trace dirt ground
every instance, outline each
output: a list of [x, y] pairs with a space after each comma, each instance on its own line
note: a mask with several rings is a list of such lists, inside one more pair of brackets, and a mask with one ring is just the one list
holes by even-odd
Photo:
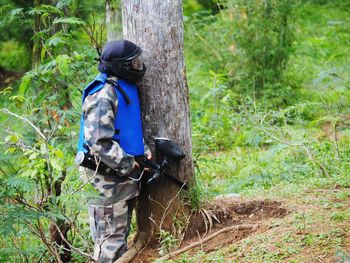
[[[288, 209], [284, 208], [281, 202], [268, 200], [260, 200], [242, 201], [235, 198], [220, 198], [209, 203], [201, 211], [194, 213], [191, 217], [183, 240], [180, 247], [185, 247], [192, 243], [202, 239], [219, 230], [233, 226], [238, 226], [244, 224], [250, 224], [255, 227], [251, 229], [236, 229], [225, 232], [200, 245], [201, 250], [205, 252], [216, 250], [243, 239], [251, 235], [256, 232], [266, 231], [266, 227], [261, 223], [271, 218], [282, 218], [288, 213]], [[133, 262], [141, 262], [145, 263], [152, 262], [157, 258], [158, 252], [156, 248], [146, 248], [135, 258]]]
[[[196, 242], [201, 244], [175, 257], [171, 257], [167, 262], [276, 262], [310, 263], [314, 262], [327, 263], [350, 262], [350, 189], [334, 187], [333, 189], [316, 189], [293, 193], [286, 196], [270, 196], [266, 199], [219, 198], [208, 203], [198, 212], [192, 214], [184, 237], [180, 245], [169, 252], [176, 251]], [[132, 262], [164, 262], [160, 259], [159, 247], [146, 247]], [[200, 241], [221, 230], [230, 228], [230, 231], [226, 231], [205, 242]], [[241, 225], [251, 225], [253, 228], [236, 229]]]

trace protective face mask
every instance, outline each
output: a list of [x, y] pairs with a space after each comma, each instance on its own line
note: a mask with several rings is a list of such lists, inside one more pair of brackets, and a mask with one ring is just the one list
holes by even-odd
[[133, 69], [138, 70], [143, 70], [144, 64], [144, 59], [142, 55], [139, 56], [135, 58], [131, 61]]

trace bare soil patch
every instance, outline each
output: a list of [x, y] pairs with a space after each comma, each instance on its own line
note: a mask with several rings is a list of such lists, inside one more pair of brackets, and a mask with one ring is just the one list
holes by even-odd
[[[262, 223], [271, 218], [282, 218], [289, 212], [283, 206], [281, 202], [269, 200], [242, 200], [235, 198], [221, 198], [206, 204], [205, 207], [198, 212], [192, 214], [183, 240], [180, 247], [183, 248], [196, 242], [200, 241], [218, 231], [230, 228], [230, 231], [226, 231], [217, 235], [206, 242], [201, 243], [199, 246], [204, 252], [209, 252], [234, 243], [245, 238], [258, 231], [261, 232], [268, 230], [266, 226]], [[159, 257], [158, 251], [156, 247], [147, 247], [135, 258], [133, 262], [152, 262]], [[240, 229], [239, 225], [250, 225], [255, 226], [250, 229], [244, 228]], [[191, 249], [187, 252], [191, 254]]]

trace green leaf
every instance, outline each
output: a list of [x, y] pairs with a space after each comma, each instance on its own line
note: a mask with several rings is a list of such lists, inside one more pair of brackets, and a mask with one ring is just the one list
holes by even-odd
[[63, 44], [67, 43], [64, 38], [60, 37], [60, 36], [56, 34], [54, 35], [49, 39], [48, 38], [47, 44], [50, 46], [57, 46], [59, 44]]
[[10, 16], [12, 19], [16, 17], [16, 16], [23, 15], [23, 8], [18, 8], [11, 10], [10, 15]]
[[25, 100], [25, 98], [23, 96], [19, 95], [15, 96], [11, 96], [10, 98], [10, 102], [11, 101], [15, 102], [17, 108], [20, 108], [23, 104]]
[[40, 151], [42, 154], [46, 154], [48, 150], [47, 147], [48, 146], [44, 143], [41, 143], [40, 146]]
[[56, 18], [53, 22], [53, 24], [63, 23], [72, 24], [81, 25], [85, 24], [85, 22], [75, 17], [71, 17], [67, 18]]
[[28, 74], [27, 74], [22, 77], [22, 81], [19, 87], [19, 94], [23, 95], [27, 92], [26, 91], [30, 85], [32, 81], [32, 76]]
[[209, 74], [213, 77], [217, 76], [215, 75], [217, 74], [213, 71], [209, 69]]
[[72, 4], [73, 1], [71, 0], [61, 0], [57, 2], [56, 7], [60, 9], [64, 9], [63, 8], [68, 6]]
[[43, 61], [45, 57], [46, 51], [46, 50], [47, 49], [43, 48], [41, 50], [41, 54], [40, 58], [41, 56], [41, 61]]
[[64, 155], [62, 151], [60, 150], [55, 150], [54, 153], [57, 157], [63, 159], [64, 157]]
[[61, 163], [58, 159], [52, 158], [50, 159], [50, 163], [53, 169], [59, 172], [62, 170], [62, 165]]
[[18, 137], [15, 135], [10, 135], [6, 137], [5, 137], [4, 141], [7, 143], [14, 143], [18, 142]]
[[57, 14], [61, 16], [64, 16], [64, 14], [59, 8], [49, 5], [41, 5], [39, 6], [34, 8], [29, 11], [28, 10], [28, 14], [32, 15], [39, 14], [52, 13]]
[[17, 188], [26, 192], [28, 192], [35, 189], [36, 188], [36, 184], [35, 183], [32, 179], [26, 178], [19, 176], [14, 176], [16, 177], [12, 177], [7, 180], [6, 185], [9, 187], [13, 187]]
[[58, 69], [63, 76], [67, 76], [70, 72], [69, 69], [69, 65], [71, 62], [71, 58], [69, 56], [65, 55], [60, 55], [56, 57], [56, 61]]
[[0, 91], [0, 95], [6, 95], [12, 93], [13, 89], [12, 87], [8, 87], [4, 89], [5, 90]]
[[7, 149], [4, 153], [4, 155], [8, 154], [12, 154], [17, 152], [17, 149], [13, 147], [11, 147]]

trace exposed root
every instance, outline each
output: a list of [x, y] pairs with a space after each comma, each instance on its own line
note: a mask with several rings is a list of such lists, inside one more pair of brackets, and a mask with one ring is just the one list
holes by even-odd
[[259, 224], [241, 224], [243, 225], [239, 225], [227, 227], [219, 230], [220, 231], [214, 232], [214, 233], [199, 241], [192, 243], [189, 245], [183, 248], [176, 251], [170, 253], [158, 259], [156, 259], [160, 261], [175, 257], [191, 249], [203, 244], [204, 243], [217, 236], [225, 232], [242, 230], [253, 230], [258, 227], [259, 227]]
[[136, 255], [147, 245], [148, 238], [146, 233], [142, 232], [140, 234], [139, 232], [137, 239], [131, 247], [118, 259], [113, 263], [127, 263], [131, 262]]
[[[156, 246], [149, 246], [135, 257], [134, 262], [139, 262], [150, 263], [156, 260], [160, 262], [166, 259], [173, 259], [177, 256], [187, 251], [188, 252], [195, 248], [200, 247], [203, 251], [208, 252], [216, 249], [220, 247], [235, 243], [259, 230], [265, 232], [264, 221], [273, 218], [283, 218], [288, 212], [279, 201], [267, 200], [244, 200], [225, 196], [224, 198], [215, 199], [210, 202], [206, 202], [203, 208], [197, 212], [193, 212], [186, 222], [185, 234], [181, 243], [183, 247], [174, 252], [170, 252], [166, 255], [157, 259], [158, 250]], [[231, 231], [232, 234], [220, 235], [222, 233], [226, 233]]]

